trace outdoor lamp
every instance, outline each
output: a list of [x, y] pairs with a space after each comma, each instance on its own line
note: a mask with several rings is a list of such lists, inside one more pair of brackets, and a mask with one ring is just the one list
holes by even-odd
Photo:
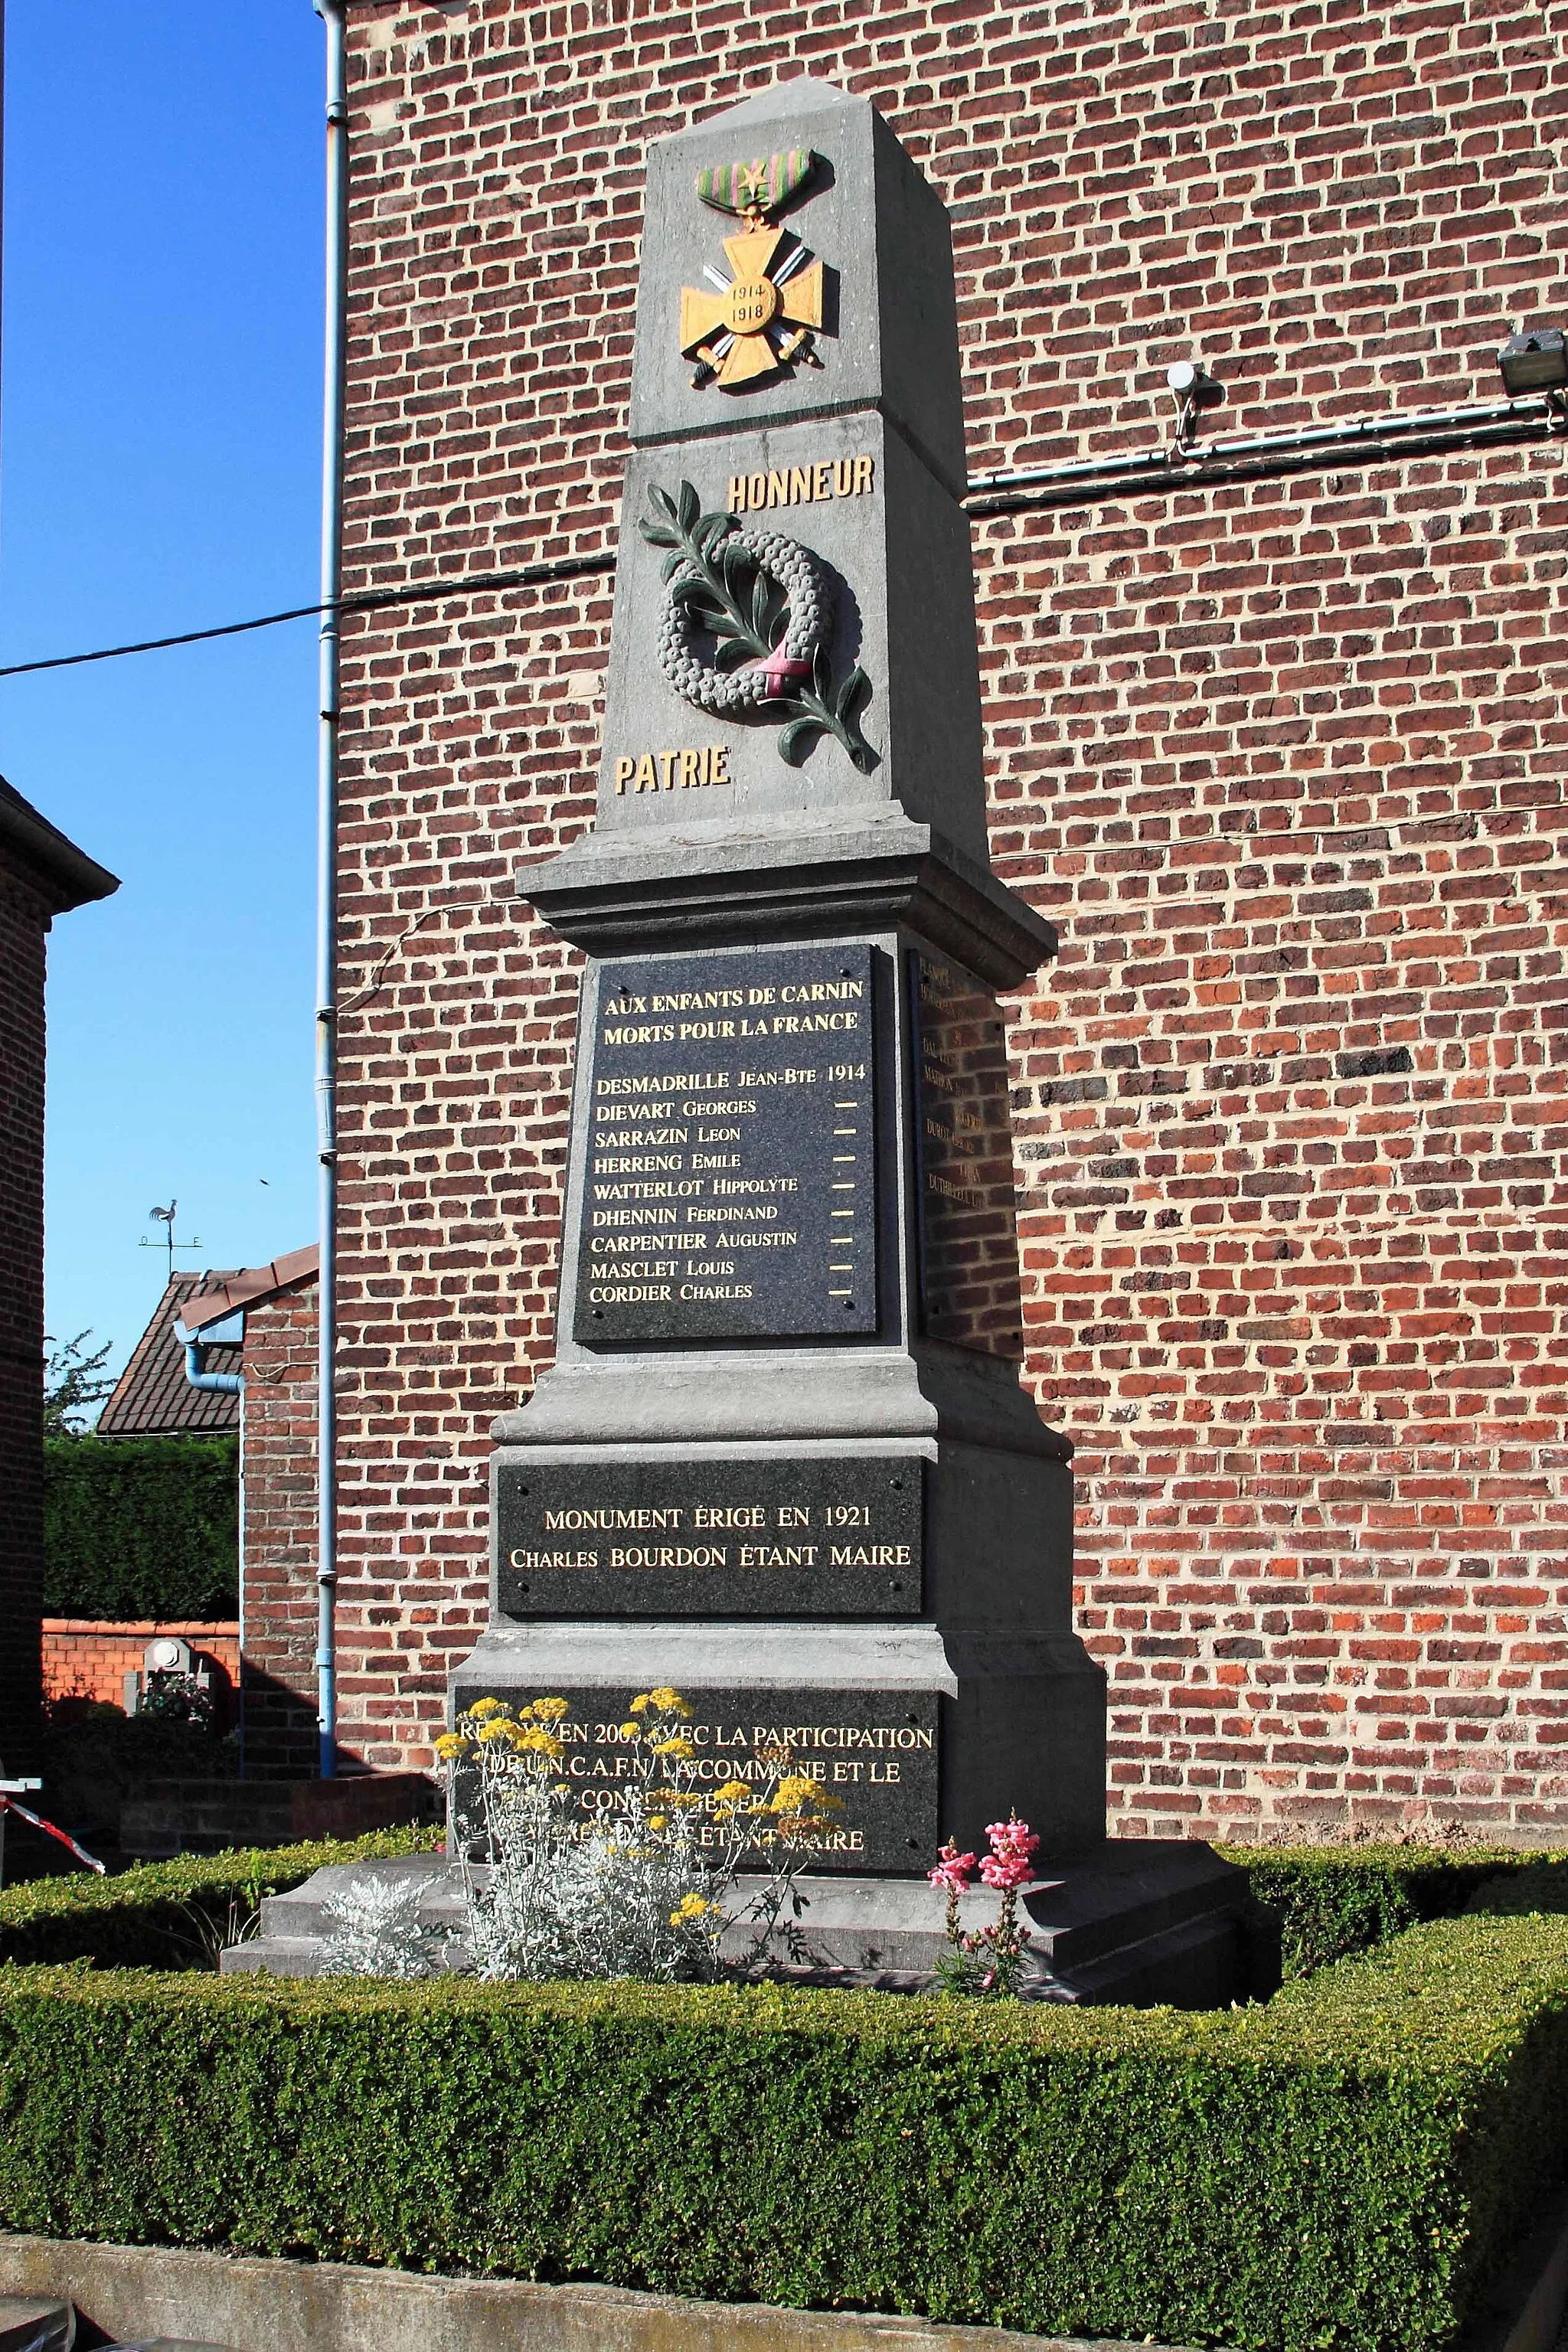
[[1542, 328], [1510, 335], [1498, 355], [1498, 363], [1507, 394], [1511, 400], [1532, 393], [1560, 390], [1568, 384], [1568, 344], [1561, 329]]
[[1223, 385], [1206, 371], [1200, 361], [1189, 360], [1173, 363], [1166, 371], [1167, 384], [1177, 404], [1176, 440], [1183, 443], [1190, 436], [1198, 409], [1222, 402], [1225, 396]]

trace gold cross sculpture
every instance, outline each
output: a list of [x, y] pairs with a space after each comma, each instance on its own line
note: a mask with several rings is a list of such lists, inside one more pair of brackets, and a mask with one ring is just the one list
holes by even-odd
[[693, 381], [700, 387], [716, 380], [721, 388], [732, 391], [800, 361], [820, 366], [812, 335], [823, 328], [824, 263], [807, 257], [806, 251], [787, 231], [765, 222], [759, 207], [750, 206], [745, 232], [723, 240], [732, 278], [727, 287], [711, 272], [718, 291], [682, 288], [680, 330], [682, 353], [699, 362]]

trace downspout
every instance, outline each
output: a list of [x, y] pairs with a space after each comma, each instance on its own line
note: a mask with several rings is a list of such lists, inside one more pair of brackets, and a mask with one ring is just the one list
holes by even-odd
[[237, 1696], [238, 1706], [239, 1779], [245, 1779], [244, 1662], [246, 1654], [245, 1569], [246, 1506], [244, 1374], [208, 1372], [205, 1368], [207, 1343], [199, 1338], [191, 1338], [176, 1321], [175, 1337], [183, 1344], [186, 1383], [201, 1392], [240, 1398], [237, 1477], [237, 1632], [238, 1672]]
[[335, 1239], [337, 1205], [335, 919], [340, 646], [338, 605], [342, 586], [349, 170], [346, 85], [346, 0], [311, 0], [326, 28], [325, 320], [321, 574], [320, 688], [315, 1059], [319, 1172], [318, 1496], [318, 1678], [321, 1778], [334, 1778], [337, 1769], [335, 1601], [336, 1584]]

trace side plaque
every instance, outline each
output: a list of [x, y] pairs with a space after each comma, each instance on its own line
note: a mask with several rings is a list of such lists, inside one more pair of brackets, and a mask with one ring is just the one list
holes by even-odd
[[910, 953], [910, 993], [914, 1010], [920, 1292], [922, 1328], [931, 1337], [1017, 1361], [1023, 1355], [1016, 1212], [1005, 1034], [994, 999], [963, 970], [915, 950]]
[[[795, 1770], [812, 1775], [840, 1803], [813, 1869], [918, 1875], [940, 1845], [938, 1700], [931, 1694], [847, 1689], [685, 1689], [693, 1717], [683, 1728], [696, 1748], [698, 1782], [714, 1789], [739, 1779], [765, 1787], [777, 1769], [777, 1750], [788, 1747]], [[622, 1726], [631, 1693], [601, 1689], [552, 1692], [568, 1700], [571, 1713], [557, 1728], [565, 1743], [560, 1775], [576, 1793], [584, 1819], [624, 1810], [635, 1766]], [[534, 1689], [496, 1689], [493, 1694], [517, 1706], [542, 1694]], [[470, 1706], [480, 1692], [464, 1688], [459, 1703]]]
[[498, 1607], [508, 1617], [674, 1617], [914, 1616], [921, 1608], [923, 1463], [917, 1457], [815, 1458], [502, 1464], [497, 1481]]
[[871, 950], [858, 944], [617, 962], [604, 968], [592, 1054], [574, 1336], [584, 1345], [860, 1334], [877, 1328]]

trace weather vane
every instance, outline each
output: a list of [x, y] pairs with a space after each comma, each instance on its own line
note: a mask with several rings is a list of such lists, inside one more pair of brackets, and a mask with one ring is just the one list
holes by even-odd
[[800, 194], [813, 176], [817, 158], [807, 149], [706, 168], [697, 175], [697, 194], [709, 206], [745, 220], [745, 231], [723, 241], [731, 278], [704, 265], [702, 273], [715, 290], [681, 289], [680, 340], [683, 355], [697, 362], [692, 384], [735, 391], [801, 362], [821, 367], [814, 337], [824, 330], [825, 268], [797, 238], [770, 217]]
[[204, 1247], [199, 1236], [185, 1243], [176, 1242], [174, 1232], [178, 1201], [172, 1199], [167, 1208], [155, 1206], [149, 1212], [149, 1222], [160, 1223], [164, 1228], [164, 1239], [162, 1244], [149, 1237], [142, 1236], [138, 1246], [165, 1246], [167, 1251], [168, 1278], [173, 1281], [175, 1251], [198, 1252]]

